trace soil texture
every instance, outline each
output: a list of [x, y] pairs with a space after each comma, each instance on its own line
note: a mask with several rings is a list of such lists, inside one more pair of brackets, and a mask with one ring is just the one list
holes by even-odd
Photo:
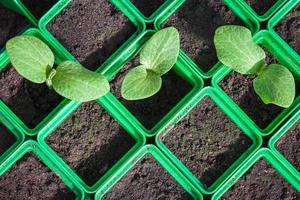
[[141, 12], [144, 16], [149, 17], [166, 1], [164, 0], [131, 0], [131, 1]]
[[11, 199], [15, 199], [38, 200], [42, 199], [45, 200], [66, 200], [75, 199], [75, 194], [60, 180], [58, 176], [42, 163], [40, 161], [33, 153], [29, 153], [14, 165], [10, 170], [0, 177], [0, 199], [6, 200]]
[[14, 144], [17, 140], [13, 133], [11, 133], [1, 122], [0, 124], [0, 156], [9, 148]]
[[6, 42], [11, 38], [15, 36], [22, 31], [29, 25], [29, 21], [23, 16], [9, 9], [4, 7], [0, 4], [0, 51], [3, 47], [4, 48]]
[[283, 18], [275, 28], [275, 30], [300, 56], [300, 4], [298, 4], [288, 15]]
[[237, 25], [242, 23], [234, 13], [226, 6], [224, 4], [222, 0], [187, 0], [163, 25], [164, 27], [173, 26], [179, 30], [181, 38], [181, 47], [188, 56], [205, 72], [212, 68], [218, 61], [213, 41], [215, 31], [219, 26], [227, 24], [235, 24]]
[[58, 1], [59, 0], [21, 0], [21, 1], [34, 16], [38, 19], [39, 19], [55, 5]]
[[64, 99], [53, 90], [51, 89], [45, 84], [39, 84], [33, 83], [27, 80], [20, 76], [12, 66], [7, 66], [4, 70], [0, 72], [0, 97], [13, 112], [30, 128], [34, 128]]
[[105, 200], [130, 200], [139, 199], [156, 200], [160, 199], [161, 200], [165, 199], [172, 200], [191, 200], [193, 199], [169, 174], [156, 162], [154, 158], [149, 155], [146, 155], [116, 184], [113, 187], [103, 198]]
[[168, 133], [163, 138], [163, 142], [170, 151], [181, 160], [182, 163], [207, 187], [208, 187], [222, 175], [251, 145], [252, 141], [223, 113], [209, 97], [205, 97], [194, 109], [183, 119], [177, 124], [175, 128]]
[[109, 116], [107, 112], [96, 102], [91, 102], [82, 104], [63, 124], [59, 126], [57, 130], [48, 137], [46, 141], [71, 168], [75, 170], [78, 175], [89, 185], [92, 185], [101, 177], [119, 160], [134, 146], [135, 140], [127, 133], [123, 129], [113, 118]]
[[131, 36], [137, 30], [128, 19], [110, 3], [106, 0], [73, 0], [65, 9], [48, 24], [48, 29], [77, 60], [86, 67], [91, 70], [95, 70]]
[[287, 160], [291, 162], [298, 171], [300, 171], [300, 122], [299, 122], [287, 132], [276, 144], [276, 148], [285, 156]]
[[278, 0], [248, 0], [246, 1], [258, 15], [262, 15], [266, 13]]
[[139, 59], [135, 58], [127, 63], [114, 78], [110, 81], [111, 85], [111, 90], [113, 93], [130, 112], [148, 129], [150, 129], [160, 121], [163, 117], [166, 114], [183, 98], [192, 90], [192, 86], [173, 71], [172, 70], [162, 76], [163, 83], [161, 88], [159, 92], [153, 96], [142, 100], [128, 101], [121, 97], [121, 87], [123, 80], [129, 69], [139, 65]]
[[226, 200], [240, 199], [247, 200], [258, 200], [262, 199], [267, 200], [296, 200], [300, 199], [300, 194], [280, 176], [278, 172], [273, 169], [267, 162], [262, 159], [255, 163], [253, 167], [249, 170], [240, 178], [238, 182], [233, 185], [224, 195], [221, 199]]

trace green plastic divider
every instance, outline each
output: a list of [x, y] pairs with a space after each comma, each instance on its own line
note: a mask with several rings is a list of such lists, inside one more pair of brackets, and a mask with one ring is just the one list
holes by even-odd
[[182, 115], [176, 118], [170, 126], [172, 128], [191, 110], [198, 104], [201, 104], [201, 100], [206, 97], [210, 97], [219, 108], [223, 112], [249, 137], [252, 141], [252, 145], [230, 166], [209, 188], [204, 187], [200, 180], [197, 179], [189, 170], [164, 144], [162, 140], [163, 137], [169, 133], [168, 129], [162, 132], [156, 136], [156, 141], [157, 145], [172, 161], [189, 179], [199, 190], [205, 194], [211, 194], [215, 192], [219, 188], [228, 181], [234, 172], [240, 168], [242, 164], [246, 161], [248, 157], [254, 153], [259, 147], [262, 143], [262, 139], [259, 135], [258, 130], [252, 130], [250, 126], [246, 123], [244, 119], [237, 115], [234, 108], [233, 103], [224, 99], [224, 95], [220, 94], [218, 91], [211, 87], [207, 87], [202, 90], [195, 96], [194, 101], [185, 107], [185, 115]]
[[235, 184], [239, 179], [241, 177], [254, 165], [256, 161], [262, 158], [268, 162], [275, 170], [297, 190], [300, 192], [300, 182], [298, 177], [296, 176], [290, 171], [287, 168], [273, 153], [270, 149], [266, 148], [261, 148], [261, 149], [251, 156], [251, 158], [240, 167], [227, 182], [223, 184], [221, 188], [212, 196], [212, 200], [216, 200], [221, 198], [221, 196]]
[[196, 200], [202, 200], [203, 198], [201, 194], [186, 178], [186, 177], [181, 174], [177, 168], [173, 166], [167, 158], [153, 145], [145, 145], [144, 147], [137, 152], [135, 154], [124, 166], [122, 171], [115, 173], [113, 177], [103, 183], [102, 187], [100, 187], [95, 196], [95, 199], [102, 199], [102, 198], [113, 186], [115, 184], [131, 169], [135, 166], [135, 164], [139, 162], [146, 154], [150, 154], [169, 174]]
[[[212, 84], [219, 92], [224, 94], [224, 98], [228, 101], [232, 102], [235, 109], [238, 113], [240, 117], [246, 119], [246, 123], [254, 129], [258, 129], [261, 135], [268, 135], [274, 131], [277, 128], [297, 109], [300, 102], [300, 95], [296, 96], [295, 100], [290, 107], [285, 109], [276, 117], [272, 121], [267, 127], [263, 128], [259, 127], [237, 104], [233, 102], [233, 101], [221, 88], [218, 84], [226, 76], [233, 71], [224, 65], [215, 75], [213, 78]], [[288, 68], [293, 74], [299, 85], [300, 77], [300, 71], [299, 64], [295, 63], [296, 59], [288, 56], [285, 51], [281, 49], [280, 43], [277, 43], [274, 38], [273, 34], [268, 31], [261, 31], [254, 36], [254, 40], [259, 44], [267, 49], [270, 53], [272, 55], [282, 64]]]

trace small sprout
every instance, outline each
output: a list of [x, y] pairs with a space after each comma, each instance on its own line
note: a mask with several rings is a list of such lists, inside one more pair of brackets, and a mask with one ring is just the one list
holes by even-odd
[[52, 51], [46, 44], [36, 37], [24, 35], [15, 37], [9, 40], [6, 45], [6, 48], [11, 61], [12, 65], [20, 75], [32, 82], [40, 84], [46, 82], [48, 86], [53, 88], [57, 93], [72, 100], [84, 102], [97, 99], [106, 94], [109, 90], [109, 86], [108, 82], [103, 75], [91, 71], [85, 68], [78, 63], [71, 61], [66, 61], [58, 65], [56, 69], [53, 69], [54, 63], [54, 56]]
[[122, 97], [128, 100], [137, 100], [146, 98], [151, 96], [157, 93], [160, 89], [162, 84], [162, 80], [161, 76], [165, 74], [173, 67], [177, 60], [179, 53], [179, 48], [180, 44], [179, 35], [178, 31], [174, 27], [170, 27], [161, 30], [155, 33], [146, 43], [142, 49], [140, 53], [140, 63], [142, 64], [132, 69], [131, 69], [125, 77], [121, 87], [121, 91]]
[[242, 26], [228, 25], [217, 28], [214, 39], [218, 59], [225, 65], [242, 74], [256, 74], [257, 76], [253, 82], [254, 89], [255, 91], [265, 104], [274, 104], [286, 108], [291, 105], [295, 97], [295, 81], [291, 72], [284, 66], [277, 64], [273, 64], [267, 65], [265, 61], [266, 55], [263, 49], [253, 41], [250, 30]]

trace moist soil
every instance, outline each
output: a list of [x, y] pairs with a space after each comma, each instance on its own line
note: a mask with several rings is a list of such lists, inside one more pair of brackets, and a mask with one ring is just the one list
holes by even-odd
[[219, 26], [227, 24], [232, 24], [241, 25], [242, 23], [234, 13], [226, 6], [224, 4], [222, 0], [187, 0], [178, 11], [173, 14], [163, 25], [164, 27], [173, 26], [179, 30], [181, 39], [181, 47], [188, 56], [205, 72], [212, 68], [218, 61], [215, 48], [213, 43], [213, 39], [215, 31]]
[[275, 30], [300, 56], [300, 4], [297, 5], [288, 15], [281, 20], [275, 28]]
[[226, 200], [240, 199], [249, 200], [259, 199], [270, 200], [296, 200], [300, 199], [300, 194], [291, 186], [265, 161], [262, 159], [255, 163], [253, 167], [249, 170], [240, 178], [238, 182], [233, 185], [224, 195], [221, 199]]
[[6, 200], [11, 199], [16, 199], [37, 200], [41, 199], [50, 200], [55, 200], [57, 199], [62, 200], [66, 200], [75, 199], [75, 194], [60, 180], [58, 176], [41, 162], [33, 153], [29, 153], [15, 164], [10, 170], [0, 177], [0, 199]]
[[33, 83], [25, 79], [19, 75], [13, 67], [9, 65], [4, 70], [0, 72], [0, 97], [13, 112], [30, 128], [34, 128], [64, 99], [53, 90], [51, 89], [45, 84], [39, 84]]
[[151, 14], [155, 12], [165, 1], [166, 0], [131, 0], [132, 3], [140, 10], [143, 15], [147, 17], [151, 16]]
[[34, 16], [38, 19], [42, 17], [47, 11], [49, 11], [51, 7], [55, 5], [58, 1], [59, 0], [21, 0], [21, 1]]
[[121, 87], [123, 80], [129, 69], [139, 65], [139, 59], [135, 58], [127, 63], [120, 71], [110, 82], [111, 86], [111, 90], [113, 93], [128, 110], [146, 127], [144, 128], [150, 129], [160, 121], [163, 117], [165, 115], [190, 91], [192, 90], [192, 86], [173, 71], [171, 70], [166, 74], [162, 76], [163, 83], [161, 88], [159, 92], [153, 96], [142, 100], [128, 101], [121, 97]]
[[65, 9], [48, 24], [47, 28], [79, 62], [89, 69], [91, 70], [95, 70], [131, 36], [136, 30], [127, 17], [126, 17], [111, 4], [106, 0], [73, 0]]
[[278, 0], [248, 0], [246, 1], [258, 15], [262, 15], [266, 13]]
[[177, 124], [176, 127], [164, 136], [162, 141], [166, 146], [201, 182], [205, 187], [209, 187], [214, 182], [251, 146], [252, 142], [216, 105], [209, 97], [205, 97], [195, 108], [193, 108], [191, 112]]
[[276, 144], [276, 148], [282, 153], [287, 160], [291, 162], [298, 171], [300, 171], [300, 122], [299, 122], [287, 132]]
[[0, 156], [9, 148], [14, 144], [17, 140], [13, 133], [11, 133], [1, 122], [0, 124]]
[[4, 48], [6, 42], [11, 38], [15, 36], [26, 28], [29, 24], [25, 17], [12, 11], [7, 8], [3, 7], [0, 3], [0, 52], [2, 48]]
[[132, 200], [139, 199], [156, 200], [160, 199], [179, 200], [192, 200], [193, 198], [164, 170], [155, 160], [152, 156], [146, 155], [118, 182], [114, 185], [112, 189], [104, 196], [103, 200]]
[[46, 141], [71, 168], [89, 185], [92, 185], [101, 177], [120, 159], [134, 146], [135, 140], [127, 133], [123, 129], [98, 103], [94, 102], [82, 104], [64, 123], [59, 126], [57, 130], [48, 137]]

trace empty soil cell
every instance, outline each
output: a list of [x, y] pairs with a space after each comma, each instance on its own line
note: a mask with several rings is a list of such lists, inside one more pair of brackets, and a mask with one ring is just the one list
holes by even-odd
[[299, 122], [295, 125], [289, 130], [288, 131], [276, 144], [276, 148], [282, 153], [287, 160], [291, 162], [292, 165], [299, 171], [300, 171], [300, 122]]
[[34, 128], [64, 99], [58, 95], [55, 91], [51, 89], [45, 84], [36, 84], [26, 80], [17, 73], [13, 67], [8, 66], [0, 72], [0, 98], [29, 128]]
[[262, 15], [266, 13], [278, 0], [246, 0], [246, 1], [251, 7], [258, 15]]
[[127, 17], [126, 17], [111, 4], [106, 0], [73, 0], [70, 4], [47, 25], [48, 29], [61, 44], [82, 64], [91, 70], [95, 70], [131, 36], [135, 33], [136, 29]]
[[228, 7], [224, 5], [223, 1], [219, 0], [187, 0], [163, 25], [164, 27], [173, 26], [179, 30], [181, 39], [181, 47], [188, 56], [205, 72], [212, 68], [218, 61], [215, 48], [213, 43], [213, 39], [215, 31], [219, 26], [227, 24], [243, 24], [238, 18]]
[[131, 0], [131, 1], [141, 12], [144, 16], [148, 17], [156, 11], [165, 1], [166, 0]]
[[0, 4], [0, 50], [4, 47], [6, 42], [11, 38], [15, 36], [26, 28], [29, 24], [25, 17], [9, 9], [4, 7]]
[[172, 70], [162, 76], [162, 86], [159, 92], [153, 96], [145, 99], [140, 100], [128, 101], [121, 97], [121, 87], [123, 80], [129, 69], [139, 65], [139, 59], [135, 58], [127, 63], [115, 76], [110, 82], [111, 84], [111, 91], [120, 101], [147, 129], [151, 129], [155, 125], [183, 98], [192, 90], [192, 86], [173, 71]]
[[75, 199], [75, 195], [60, 179], [58, 175], [57, 175], [46, 166], [33, 154], [29, 153], [15, 164], [12, 168], [1, 176], [0, 177], [0, 199], [7, 200], [9, 199], [14, 200], [20, 199], [33, 200], [45, 199], [46, 200], [54, 200], [59, 199], [64, 200]]
[[199, 179], [207, 188], [222, 175], [252, 144], [252, 141], [223, 113], [209, 97], [206, 97], [193, 108], [191, 112], [178, 123], [175, 128], [165, 135], [162, 139], [162, 141], [169, 150], [192, 172], [195, 177]]
[[149, 155], [145, 155], [124, 177], [122, 177], [120, 181], [116, 183], [110, 191], [104, 196], [103, 200], [130, 200], [139, 199], [156, 200], [160, 199], [161, 200], [165, 199], [174, 200], [192, 200], [193, 198], [161, 167], [153, 157]]
[[267, 162], [261, 159], [255, 163], [253, 167], [244, 174], [220, 199], [225, 200], [241, 199], [246, 200], [263, 200], [261, 199], [270, 200], [296, 200], [300, 199], [300, 193], [299, 193], [281, 177], [279, 173], [272, 168]]
[[55, 5], [58, 1], [59, 0], [21, 0], [21, 1], [30, 12], [38, 19], [42, 17], [46, 12], [50, 10], [51, 7]]
[[58, 127], [56, 131], [49, 136], [46, 141], [58, 154], [88, 185], [92, 185], [100, 178], [119, 160], [134, 146], [135, 140], [127, 133], [120, 126], [100, 105], [95, 102], [91, 102], [82, 104], [65, 122]]
[[1, 122], [0, 125], [0, 156], [10, 147], [15, 143], [17, 139], [16, 138], [13, 133], [11, 133]]
[[275, 30], [300, 56], [300, 5], [298, 2], [298, 5], [287, 15], [275, 26]]

